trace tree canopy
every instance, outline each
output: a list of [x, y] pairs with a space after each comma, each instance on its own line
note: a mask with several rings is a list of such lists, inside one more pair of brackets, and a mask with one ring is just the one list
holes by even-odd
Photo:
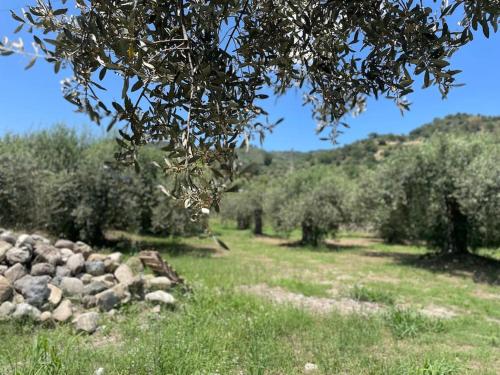
[[[239, 142], [247, 142], [255, 134], [262, 134], [273, 124], [266, 121], [260, 101], [268, 97], [269, 91], [279, 95], [291, 88], [301, 87], [305, 103], [311, 104], [319, 131], [330, 128], [327, 138], [334, 139], [347, 114], [363, 109], [366, 96], [385, 97], [393, 101], [404, 111], [410, 106], [406, 96], [412, 93], [420, 74], [424, 87], [437, 86], [444, 97], [455, 83], [456, 71], [450, 65], [450, 57], [461, 47], [473, 39], [475, 30], [480, 29], [486, 37], [497, 31], [500, 0], [340, 0], [336, 1], [314, 0], [182, 0], [170, 1], [148, 0], [66, 0], [54, 1], [38, 0], [23, 14], [11, 13], [22, 28], [33, 34], [34, 44], [57, 72], [63, 67], [70, 70], [73, 77], [65, 81], [63, 91], [66, 99], [99, 124], [105, 117], [112, 117], [108, 128], [120, 126], [121, 159], [138, 164], [136, 148], [146, 143], [161, 143], [167, 155], [162, 168], [178, 177], [172, 193], [183, 199], [186, 206], [198, 211], [218, 204], [220, 192], [226, 188], [222, 182], [233, 174], [235, 167], [235, 150]], [[121, 83], [121, 99], [110, 100], [102, 93], [109, 85], [109, 75]], [[0, 55], [23, 52], [23, 46], [6, 40], [0, 46]]]

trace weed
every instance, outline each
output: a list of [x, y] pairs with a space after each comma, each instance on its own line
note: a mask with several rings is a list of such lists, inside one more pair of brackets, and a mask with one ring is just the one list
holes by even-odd
[[429, 332], [438, 333], [444, 331], [444, 325], [442, 321], [428, 318], [421, 314], [411, 309], [393, 308], [386, 315], [386, 322], [396, 338], [401, 339], [408, 338], [412, 338], [422, 333]]
[[355, 285], [350, 291], [350, 297], [356, 300], [361, 301], [369, 302], [380, 303], [388, 305], [394, 305], [395, 301], [394, 297], [388, 292], [381, 290], [370, 288], [360, 285]]

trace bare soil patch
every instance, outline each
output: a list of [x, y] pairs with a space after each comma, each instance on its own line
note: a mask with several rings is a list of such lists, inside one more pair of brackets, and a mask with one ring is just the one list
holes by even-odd
[[428, 317], [433, 318], [446, 319], [450, 319], [458, 315], [458, 313], [448, 308], [442, 306], [430, 305], [429, 305], [420, 310], [420, 313]]
[[362, 302], [347, 298], [336, 299], [316, 297], [309, 297], [302, 294], [290, 292], [280, 287], [271, 287], [265, 284], [260, 284], [251, 286], [241, 286], [239, 289], [244, 292], [262, 297], [279, 304], [288, 304], [311, 311], [315, 313], [325, 314], [333, 311], [337, 311], [345, 315], [354, 313], [363, 314], [370, 314], [378, 312], [383, 308], [379, 304], [368, 302]]

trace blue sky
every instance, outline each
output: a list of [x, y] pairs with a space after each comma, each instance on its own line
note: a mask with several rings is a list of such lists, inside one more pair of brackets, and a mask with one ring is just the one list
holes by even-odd
[[[499, 95], [500, 91], [500, 74], [499, 70], [500, 52], [500, 35], [493, 35], [489, 40], [478, 34], [473, 42], [457, 53], [452, 60], [452, 68], [463, 70], [458, 80], [466, 85], [452, 91], [447, 100], [443, 101], [437, 89], [418, 90], [408, 98], [412, 103], [411, 111], [402, 116], [392, 102], [385, 100], [369, 100], [367, 111], [358, 118], [348, 120], [350, 126], [338, 140], [342, 145], [367, 136], [370, 132], [385, 133], [405, 133], [435, 118], [459, 112], [490, 115], [500, 115]], [[24, 56], [0, 57], [0, 135], [10, 132], [30, 132], [49, 127], [54, 123], [63, 122], [78, 128], [84, 127], [91, 128], [97, 135], [105, 131], [90, 123], [86, 116], [74, 113], [74, 108], [61, 97], [60, 82], [65, 76], [64, 72], [54, 76], [51, 66], [42, 60], [38, 61], [31, 70], [25, 71], [24, 67], [30, 59]], [[306, 151], [315, 149], [332, 147], [330, 143], [321, 140], [315, 133], [315, 124], [308, 109], [303, 107], [301, 93], [292, 91], [283, 97], [269, 99], [265, 106], [270, 113], [271, 120], [284, 117], [284, 121], [265, 139], [264, 148], [271, 150], [291, 150]], [[0, 0], [0, 37], [11, 36], [15, 25], [6, 9], [10, 6], [22, 6], [26, 1], [12, 0]]]

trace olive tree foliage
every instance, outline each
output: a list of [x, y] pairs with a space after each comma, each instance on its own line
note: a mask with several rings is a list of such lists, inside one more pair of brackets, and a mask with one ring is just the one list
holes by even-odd
[[328, 235], [334, 235], [342, 224], [350, 222], [348, 202], [348, 192], [350, 188], [350, 183], [339, 170], [330, 171], [326, 168], [314, 168], [309, 170], [301, 170], [288, 175], [285, 179], [281, 179], [266, 195], [266, 213], [270, 217], [273, 227], [279, 232], [289, 233], [298, 228], [301, 229], [302, 236], [301, 243], [316, 246]]
[[119, 147], [110, 139], [93, 139], [62, 126], [57, 126], [52, 129], [24, 136], [6, 136], [0, 139], [0, 226], [25, 230], [46, 230], [56, 236], [100, 245], [104, 243], [106, 230], [113, 229], [168, 235], [177, 234], [190, 234], [202, 230], [200, 223], [194, 223], [184, 207], [179, 207], [180, 202], [170, 199], [158, 189], [159, 183], [169, 187], [171, 183], [154, 164], [162, 159], [162, 151], [154, 147], [141, 147], [138, 157], [143, 167], [139, 173], [123, 166], [112, 157]]
[[500, 220], [498, 215], [500, 208], [500, 149], [497, 137], [442, 137], [438, 136], [427, 143], [412, 145], [392, 156], [381, 165], [371, 178], [366, 178], [361, 189], [367, 214], [383, 237], [390, 242], [413, 241], [425, 241], [430, 245], [447, 253], [462, 253], [479, 246], [498, 246], [500, 242]]
[[[162, 143], [167, 156], [161, 168], [178, 176], [173, 193], [196, 212], [218, 204], [225, 179], [234, 173], [236, 144], [264, 131], [270, 124], [263, 121], [264, 111], [259, 103], [271, 89], [277, 96], [292, 88], [301, 87], [305, 102], [311, 105], [319, 130], [330, 129], [328, 137], [334, 139], [347, 113], [362, 109], [367, 96], [382, 96], [392, 100], [404, 111], [409, 105], [405, 97], [413, 91], [416, 76], [422, 75], [425, 87], [436, 85], [444, 97], [455, 83], [456, 70], [449, 66], [449, 59], [456, 50], [473, 39], [473, 30], [481, 29], [486, 37], [498, 28], [499, 0], [234, 0], [171, 0], [34, 0], [23, 14], [14, 11], [12, 15], [19, 23], [19, 28], [32, 33], [36, 49], [57, 71], [67, 68], [73, 76], [63, 84], [64, 97], [99, 124], [105, 117], [111, 117], [110, 129], [116, 122], [120, 128], [121, 159], [137, 163], [137, 147], [149, 143]], [[107, 101], [102, 91], [111, 86], [105, 77], [110, 75], [121, 83], [121, 98]], [[23, 45], [5, 40], [0, 46], [0, 54], [24, 53]]]
[[252, 175], [249, 179], [242, 179], [235, 181], [236, 188], [234, 192], [229, 192], [225, 194], [221, 203], [221, 209], [220, 213], [223, 220], [234, 220], [238, 229], [248, 229], [253, 227], [253, 233], [259, 235], [263, 234], [264, 208], [264, 198], [267, 193], [269, 180], [269, 176], [256, 176]]

